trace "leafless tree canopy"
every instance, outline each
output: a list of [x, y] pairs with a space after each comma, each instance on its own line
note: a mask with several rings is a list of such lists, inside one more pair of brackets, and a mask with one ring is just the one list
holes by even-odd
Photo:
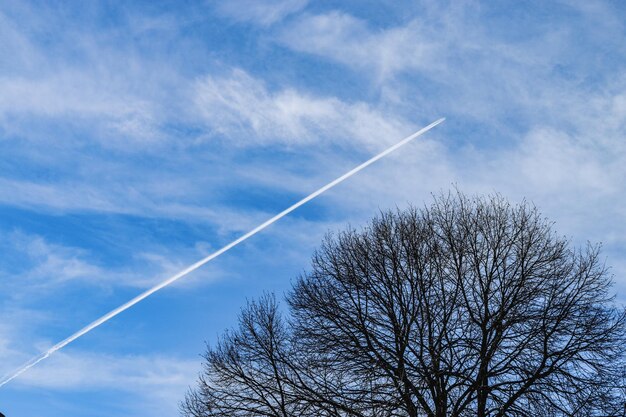
[[625, 407], [620, 381], [625, 342], [625, 313], [615, 307], [609, 292], [612, 281], [595, 245], [575, 250], [566, 239], [558, 236], [535, 208], [527, 204], [511, 205], [501, 197], [469, 198], [459, 193], [436, 198], [429, 208], [383, 213], [362, 231], [351, 230], [328, 236], [313, 258], [311, 271], [298, 279], [287, 298], [288, 314], [283, 317], [273, 295], [248, 304], [242, 311], [239, 328], [225, 334], [217, 345], [207, 349], [205, 366], [196, 389], [190, 391], [181, 408], [185, 417], [227, 416], [521, 416], [624, 416]]

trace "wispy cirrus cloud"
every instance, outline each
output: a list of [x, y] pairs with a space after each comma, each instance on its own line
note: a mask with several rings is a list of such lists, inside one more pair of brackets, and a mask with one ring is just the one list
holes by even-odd
[[319, 144], [325, 141], [341, 144], [348, 142], [366, 145], [371, 148], [380, 147], [380, 144], [390, 143], [411, 133], [415, 125], [402, 120], [386, 109], [379, 109], [363, 102], [346, 102], [334, 97], [319, 97], [299, 91], [293, 88], [284, 88], [273, 91], [261, 80], [257, 79], [240, 69], [234, 69], [231, 73], [224, 76], [208, 76], [197, 83], [195, 100], [196, 108], [208, 128], [224, 136], [247, 138], [240, 142], [234, 142], [233, 145], [258, 144], [268, 145], [273, 143], [293, 145]]
[[344, 12], [333, 11], [323, 14], [303, 14], [280, 30], [276, 40], [297, 51], [311, 54], [334, 60], [359, 71], [365, 71], [382, 80], [401, 71], [430, 69], [441, 66], [441, 40], [436, 37], [434, 33], [429, 33], [419, 21], [413, 21], [406, 25], [393, 27], [382, 30], [374, 30], [364, 21]]
[[[5, 138], [36, 141], [42, 144], [58, 141], [65, 145], [96, 145], [117, 151], [144, 152], [172, 137], [164, 126], [177, 122], [181, 115], [177, 107], [181, 99], [173, 86], [185, 82], [176, 69], [153, 65], [163, 52], [162, 48], [140, 48], [141, 38], [150, 35], [160, 37], [166, 40], [178, 39], [185, 24], [166, 15], [142, 16], [129, 10], [118, 17], [120, 23], [100, 31], [96, 30], [98, 19], [105, 10], [92, 5], [85, 5], [74, 12], [83, 20], [77, 25], [68, 10], [42, 5], [35, 7], [31, 4], [7, 4], [0, 11], [0, 21], [3, 53], [0, 62], [0, 131]], [[125, 36], [133, 37], [133, 42], [124, 42]], [[58, 132], [60, 137], [50, 138], [51, 132]], [[64, 29], [48, 31], [51, 26]]]
[[254, 23], [263, 26], [269, 26], [282, 20], [289, 15], [299, 11], [307, 5], [308, 0], [232, 0], [227, 2], [216, 1], [214, 6], [220, 14], [237, 21]]
[[[15, 230], [10, 232], [0, 232], [0, 249], [6, 258], [0, 271], [0, 288], [4, 294], [5, 309], [13, 305], [17, 305], [26, 300], [33, 305], [33, 299], [42, 300], [78, 285], [91, 286], [109, 291], [125, 287], [134, 288], [148, 288], [164, 276], [170, 275], [184, 268], [187, 264], [204, 255], [210, 250], [204, 242], [197, 242], [195, 246], [182, 255], [165, 247], [137, 248], [136, 252], [128, 254], [129, 261], [122, 267], [109, 267], [102, 261], [104, 255], [84, 248], [70, 246], [55, 242], [41, 236]], [[220, 273], [213, 268], [211, 280], [219, 279]], [[209, 281], [205, 275], [203, 281]]]
[[[16, 384], [23, 386], [37, 387], [58, 390], [87, 390], [110, 389], [132, 392], [139, 394], [149, 394], [152, 399], [161, 397], [163, 402], [171, 409], [176, 409], [176, 403], [189, 385], [193, 383], [198, 371], [198, 360], [187, 360], [161, 356], [127, 355], [123, 356], [107, 355], [79, 352], [66, 353], [61, 352], [49, 360], [47, 364], [43, 364], [17, 380]], [[161, 395], [166, 393], [165, 398]]]
[[[196, 381], [200, 360], [163, 355], [149, 354], [126, 355], [97, 353], [75, 349], [67, 352], [60, 352], [41, 365], [24, 374], [11, 385], [16, 398], [22, 398], [23, 393], [29, 390], [36, 390], [59, 395], [66, 393], [117, 393], [118, 397], [115, 407], [127, 415], [145, 415], [149, 413], [156, 415], [170, 415], [176, 413], [180, 402], [189, 386]], [[8, 341], [15, 340], [12, 329], [0, 324], [0, 354], [3, 360], [0, 372], [10, 372], [30, 358]], [[10, 402], [3, 405], [3, 411], [8, 412], [16, 406]]]
[[[410, 108], [435, 109], [449, 116], [458, 116], [496, 125], [511, 134], [501, 120], [514, 112], [522, 122], [532, 123], [541, 117], [547, 118], [558, 117], [558, 122], [566, 123], [569, 117], [567, 110], [581, 101], [570, 99], [623, 76], [614, 67], [614, 54], [623, 53], [626, 49], [612, 34], [625, 32], [625, 25], [615, 19], [603, 3], [593, 7], [577, 2], [565, 2], [542, 6], [546, 15], [557, 12], [572, 15], [567, 26], [556, 26], [543, 21], [524, 27], [524, 7], [504, 14], [498, 7], [482, 7], [472, 2], [447, 3], [424, 1], [411, 17], [400, 23], [378, 27], [345, 11], [334, 10], [316, 13], [304, 13], [278, 30], [274, 40], [295, 52], [308, 54], [343, 66], [357, 74], [372, 80], [383, 95], [383, 100], [388, 100], [398, 106], [406, 105]], [[581, 60], [579, 44], [582, 38], [588, 45]], [[600, 20], [608, 22], [601, 30], [596, 30]], [[486, 19], [485, 13], [493, 13], [492, 19]], [[606, 71], [597, 71], [601, 65]]]

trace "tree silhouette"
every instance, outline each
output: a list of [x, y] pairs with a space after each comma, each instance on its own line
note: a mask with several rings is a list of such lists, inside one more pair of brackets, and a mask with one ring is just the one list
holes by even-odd
[[181, 408], [185, 416], [482, 416], [624, 416], [624, 397], [621, 384], [625, 336], [625, 312], [616, 308], [609, 293], [611, 279], [595, 245], [577, 249], [553, 231], [551, 224], [530, 204], [511, 205], [499, 196], [470, 198], [458, 193], [436, 197], [430, 207], [382, 213], [361, 231], [349, 230], [327, 237], [313, 257], [311, 271], [300, 277], [287, 297], [288, 317], [283, 319], [273, 296], [267, 295], [243, 308], [238, 329], [226, 333], [214, 347], [208, 347], [198, 387], [189, 392]]

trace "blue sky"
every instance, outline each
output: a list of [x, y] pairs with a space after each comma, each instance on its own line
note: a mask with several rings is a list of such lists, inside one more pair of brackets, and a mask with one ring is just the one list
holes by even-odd
[[381, 209], [426, 204], [431, 194], [457, 186], [466, 193], [499, 192], [513, 201], [530, 200], [575, 244], [599, 241], [615, 276], [618, 301], [626, 299], [626, 6], [620, 1], [491, 2], [274, 0], [90, 2], [9, 0], [0, 3], [0, 373], [5, 373], [155, 283], [223, 245], [374, 154], [443, 115], [448, 120], [422, 138], [349, 180], [200, 270], [112, 320], [0, 389], [0, 410], [8, 416], [171, 416], [199, 371], [204, 345], [233, 324], [244, 301], [270, 290], [281, 295], [308, 266], [310, 255], [326, 232], [363, 224]]

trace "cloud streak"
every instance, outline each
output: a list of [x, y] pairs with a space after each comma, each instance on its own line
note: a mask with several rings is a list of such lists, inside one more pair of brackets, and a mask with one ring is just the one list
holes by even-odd
[[439, 60], [441, 41], [424, 30], [424, 26], [417, 21], [413, 21], [404, 26], [399, 26], [375, 31], [368, 27], [366, 22], [343, 12], [332, 11], [324, 14], [304, 14], [281, 30], [277, 38], [279, 42], [297, 51], [332, 59], [354, 69], [368, 72], [381, 81], [402, 71], [431, 69], [442, 64]]
[[348, 103], [333, 97], [317, 97], [303, 93], [291, 88], [272, 91], [261, 81], [254, 78], [241, 69], [235, 69], [226, 76], [208, 76], [198, 82], [196, 88], [195, 104], [200, 117], [211, 130], [228, 138], [237, 137], [249, 138], [232, 145], [252, 144], [257, 145], [279, 144], [296, 145], [319, 144], [322, 140], [363, 144], [372, 150], [381, 140], [388, 142], [411, 128], [409, 124], [391, 114], [380, 111], [363, 102]]
[[288, 16], [303, 9], [307, 4], [309, 0], [233, 0], [226, 2], [216, 1], [214, 5], [219, 13], [240, 22], [246, 22], [255, 23], [265, 27], [270, 26], [282, 20]]

